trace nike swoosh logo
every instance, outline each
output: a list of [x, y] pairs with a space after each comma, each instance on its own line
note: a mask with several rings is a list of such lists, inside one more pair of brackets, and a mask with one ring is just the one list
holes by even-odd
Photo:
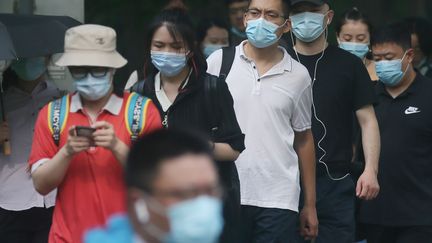
[[417, 111], [413, 111], [405, 110], [405, 114], [409, 115], [410, 114], [420, 113], [420, 111], [416, 110]]

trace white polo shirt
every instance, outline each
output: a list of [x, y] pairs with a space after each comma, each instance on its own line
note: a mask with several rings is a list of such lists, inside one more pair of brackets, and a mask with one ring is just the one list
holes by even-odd
[[[241, 204], [267, 208], [277, 208], [298, 211], [300, 188], [298, 158], [293, 146], [294, 138], [294, 131], [300, 132], [311, 128], [311, 107], [312, 103], [311, 88], [311, 80], [307, 69], [295, 60], [282, 48], [279, 49], [285, 54], [282, 60], [263, 75], [259, 76], [255, 63], [245, 55], [244, 48], [245, 40], [236, 49], [235, 58], [230, 72], [226, 79], [230, 91], [234, 100], [234, 107], [240, 127], [245, 135], [245, 144], [246, 148], [240, 155], [236, 163], [239, 175], [241, 190]], [[222, 59], [222, 51], [218, 50], [208, 58], [208, 73], [218, 76], [220, 71]]]

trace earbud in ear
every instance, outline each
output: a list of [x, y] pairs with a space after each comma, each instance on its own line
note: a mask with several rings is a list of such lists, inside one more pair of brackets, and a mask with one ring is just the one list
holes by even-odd
[[150, 218], [148, 210], [147, 205], [144, 199], [140, 199], [136, 201], [134, 206], [138, 221], [142, 224], [149, 222]]

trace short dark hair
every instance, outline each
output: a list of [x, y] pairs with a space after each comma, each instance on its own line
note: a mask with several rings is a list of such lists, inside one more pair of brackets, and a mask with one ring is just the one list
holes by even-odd
[[[290, 11], [290, 0], [281, 0], [283, 8], [283, 12], [285, 16], [285, 18], [288, 18]], [[250, 4], [251, 4], [252, 0], [248, 0], [248, 8]]]
[[292, 5], [291, 1], [287, 1], [288, 3], [289, 13], [292, 14], [294, 13], [295, 14], [299, 12], [299, 8], [310, 8], [314, 9], [319, 8], [327, 4], [330, 10], [331, 9], [331, 5], [327, 2], [324, 3], [324, 5], [317, 5], [313, 3], [305, 1], [306, 2], [301, 2], [293, 4]]
[[421, 50], [425, 55], [426, 56], [431, 56], [432, 54], [432, 23], [427, 20], [427, 19], [419, 17], [409, 17], [404, 20], [406, 24], [407, 23], [410, 33], [411, 34], [416, 34], [418, 38], [419, 44]]
[[342, 16], [336, 24], [335, 29], [337, 34], [341, 33], [342, 26], [346, 24], [349, 20], [355, 21], [359, 21], [366, 25], [368, 27], [369, 33], [373, 33], [373, 27], [370, 21], [367, 16], [360, 11], [357, 7], [354, 7], [344, 12]]
[[371, 41], [371, 45], [373, 46], [379, 44], [390, 43], [394, 43], [398, 45], [404, 50], [410, 49], [411, 47], [411, 38], [408, 27], [405, 23], [401, 22], [397, 22], [399, 23], [394, 23], [381, 28], [376, 31], [372, 34]]
[[153, 183], [159, 172], [161, 165], [169, 161], [169, 159], [175, 158], [187, 154], [200, 154], [212, 157], [212, 150], [208, 142], [196, 134], [191, 132], [178, 130], [167, 130], [163, 129], [150, 133], [139, 140], [133, 145], [129, 154], [125, 170], [126, 183], [128, 187], [134, 187], [139, 188], [149, 193], [152, 192]]
[[200, 45], [204, 40], [207, 34], [207, 32], [210, 28], [215, 27], [221, 28], [227, 30], [229, 34], [230, 33], [229, 29], [229, 25], [223, 19], [219, 18], [206, 18], [208, 19], [203, 19], [200, 23], [197, 29], [197, 40]]

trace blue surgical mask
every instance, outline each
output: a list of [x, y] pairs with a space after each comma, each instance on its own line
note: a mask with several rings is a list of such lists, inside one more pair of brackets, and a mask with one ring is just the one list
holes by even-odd
[[222, 204], [220, 199], [208, 196], [200, 196], [200, 197], [176, 204], [168, 209], [168, 216], [170, 224], [170, 231], [163, 242], [167, 243], [215, 243], [217, 242], [223, 227]]
[[353, 54], [362, 59], [364, 58], [369, 51], [369, 45], [364, 43], [346, 42], [340, 42], [339, 45], [340, 48], [345, 50]]
[[105, 76], [98, 78], [96, 78], [89, 74], [84, 78], [79, 80], [75, 80], [74, 84], [77, 91], [81, 96], [87, 100], [89, 100], [93, 101], [98, 100], [107, 95], [110, 90], [112, 84], [111, 83], [111, 72], [107, 72]]
[[308, 43], [312, 42], [322, 35], [321, 34], [325, 31], [324, 22], [325, 15], [320, 13], [306, 12], [302, 12], [304, 13], [297, 14], [290, 16], [292, 24], [292, 31], [295, 36], [300, 40], [304, 42]]
[[47, 69], [45, 57], [34, 57], [36, 58], [31, 58], [21, 59], [12, 63], [11, 68], [18, 76], [21, 80], [28, 81], [34, 81], [45, 73]]
[[277, 36], [276, 31], [282, 26], [279, 26], [262, 18], [258, 18], [260, 19], [250, 20], [247, 22], [246, 33], [249, 42], [254, 46], [258, 48], [265, 48], [274, 44], [281, 38]]
[[206, 58], [210, 56], [214, 51], [215, 53], [215, 51], [227, 46], [228, 45], [212, 44], [204, 44], [203, 52]]
[[185, 67], [187, 63], [187, 61], [186, 54], [181, 54], [168, 52], [152, 51], [151, 52], [151, 59], [154, 66], [165, 76], [169, 77], [173, 77], [179, 74]]
[[407, 65], [406, 71], [402, 71], [402, 62], [405, 57], [406, 53], [405, 53], [403, 58], [401, 59], [391, 60], [387, 60], [379, 61], [375, 63], [377, 76], [379, 77], [379, 80], [387, 86], [394, 87], [392, 86], [397, 86], [401, 81], [408, 69], [409, 65]]

